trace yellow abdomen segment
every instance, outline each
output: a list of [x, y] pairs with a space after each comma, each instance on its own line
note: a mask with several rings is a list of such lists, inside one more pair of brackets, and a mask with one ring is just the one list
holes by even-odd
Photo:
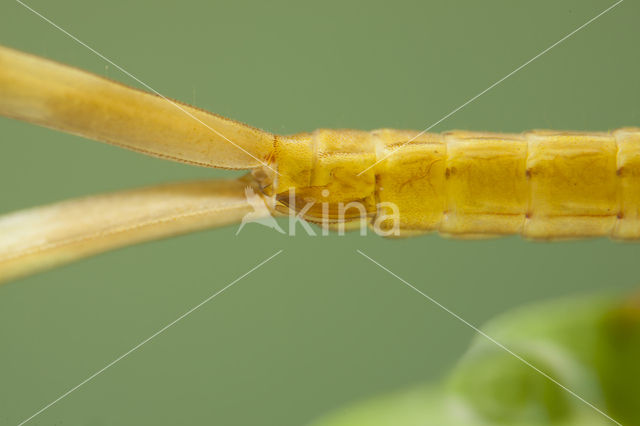
[[452, 132], [441, 135], [423, 135], [404, 146], [395, 131], [378, 131], [386, 154], [394, 153], [376, 166], [378, 200], [398, 205], [401, 229], [411, 231], [437, 231], [454, 236], [476, 236], [521, 233], [524, 237], [545, 239], [602, 236], [624, 239], [640, 238], [640, 129], [622, 129], [612, 133], [581, 133], [536, 131], [518, 135], [463, 132]]
[[[276, 142], [275, 163], [280, 174], [266, 189], [284, 204], [299, 210], [310, 202], [316, 203], [305, 211], [304, 218], [317, 222], [326, 220], [330, 223], [353, 220], [356, 213], [365, 212], [372, 222], [389, 228], [395, 226], [405, 235], [433, 231], [453, 236], [466, 237], [519, 234], [529, 238], [544, 239], [604, 236], [621, 239], [640, 239], [640, 129], [623, 129], [610, 133], [593, 133], [534, 131], [521, 134], [505, 134], [456, 131], [440, 135], [387, 129], [369, 132], [346, 130], [318, 130], [312, 133], [279, 138]], [[346, 216], [340, 206], [358, 203], [363, 208], [348, 210]], [[290, 194], [292, 189], [296, 192], [295, 206]]]

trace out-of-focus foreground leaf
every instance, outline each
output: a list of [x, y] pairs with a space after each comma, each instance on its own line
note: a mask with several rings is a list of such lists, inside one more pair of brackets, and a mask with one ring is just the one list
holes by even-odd
[[[640, 425], [640, 311], [640, 299], [601, 296], [561, 300], [518, 309], [505, 314], [490, 322], [483, 328], [484, 332], [623, 425]], [[440, 383], [381, 397], [345, 408], [318, 421], [312, 426], [339, 426], [496, 425], [541, 426], [546, 425], [591, 426], [616, 424], [605, 416], [483, 336], [477, 336], [470, 348], [447, 378]]]

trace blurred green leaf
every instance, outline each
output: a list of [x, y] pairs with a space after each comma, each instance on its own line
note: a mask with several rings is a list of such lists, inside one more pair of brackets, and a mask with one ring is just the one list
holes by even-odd
[[[581, 399], [587, 401], [624, 425], [640, 425], [640, 397], [637, 391], [640, 375], [640, 306], [637, 300], [598, 295], [587, 298], [565, 299], [514, 310], [491, 321], [483, 328], [485, 333], [506, 347], [510, 353], [483, 336], [478, 335], [467, 352], [443, 383], [378, 398], [346, 408], [319, 421], [313, 426], [343, 426], [486, 425], [517, 425], [526, 426], [559, 425], [574, 426], [615, 424]], [[558, 383], [575, 393], [579, 398], [561, 387]], [[553, 378], [557, 383], [544, 376], [541, 372]], [[517, 355], [532, 365], [527, 365]]]

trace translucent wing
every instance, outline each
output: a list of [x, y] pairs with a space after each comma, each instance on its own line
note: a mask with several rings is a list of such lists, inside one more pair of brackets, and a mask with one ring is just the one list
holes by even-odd
[[238, 169], [252, 168], [262, 165], [273, 151], [274, 135], [220, 116], [158, 96], [131, 88], [84, 71], [11, 49], [0, 46], [0, 114], [120, 146], [154, 156], [202, 166]]
[[244, 179], [232, 180], [202, 181], [172, 184], [82, 198], [16, 212], [0, 217], [0, 282], [8, 280], [112, 249], [141, 242], [239, 222], [246, 216], [252, 221], [270, 216], [269, 210], [261, 197], [252, 192], [248, 196], [245, 190], [249, 184]]

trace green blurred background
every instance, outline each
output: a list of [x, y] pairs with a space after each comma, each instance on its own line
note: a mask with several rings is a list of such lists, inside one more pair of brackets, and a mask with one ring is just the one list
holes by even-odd
[[[141, 424], [300, 425], [349, 402], [443, 377], [467, 347], [474, 332], [356, 253], [360, 249], [472, 323], [479, 324], [511, 307], [535, 301], [605, 289], [628, 291], [638, 287], [640, 246], [600, 240], [546, 244], [526, 242], [516, 237], [482, 241], [452, 241], [434, 235], [403, 240], [388, 240], [371, 236], [289, 237], [249, 224], [237, 238], [234, 226], [123, 249], [0, 287], [0, 424], [15, 425], [282, 247], [286, 252], [31, 421], [35, 425], [126, 425]], [[321, 127], [371, 129], [381, 127], [424, 129], [613, 3], [605, 0], [485, 1], [307, 2], [113, 1], [105, 2], [30, 0], [29, 5], [165, 95], [278, 133], [292, 133]], [[518, 132], [533, 128], [604, 130], [640, 124], [639, 4], [628, 0], [432, 130], [464, 129]], [[0, 117], [0, 213], [73, 197], [169, 181], [240, 175], [167, 162]], [[136, 86], [135, 82], [17, 3], [8, 0], [0, 6], [0, 42]]]

